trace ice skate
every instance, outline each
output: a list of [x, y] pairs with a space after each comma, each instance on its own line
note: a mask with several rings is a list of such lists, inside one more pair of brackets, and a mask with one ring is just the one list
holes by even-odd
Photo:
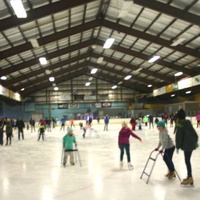
[[123, 167], [123, 161], [120, 161], [120, 169], [124, 168]]
[[176, 175], [174, 171], [170, 172], [169, 171], [168, 179], [172, 179], [176, 177]]
[[193, 185], [194, 183], [193, 178], [191, 177], [187, 177], [189, 178], [183, 179], [183, 182], [182, 180], [181, 185]]
[[133, 170], [133, 165], [130, 163], [128, 163], [128, 166], [129, 170]]

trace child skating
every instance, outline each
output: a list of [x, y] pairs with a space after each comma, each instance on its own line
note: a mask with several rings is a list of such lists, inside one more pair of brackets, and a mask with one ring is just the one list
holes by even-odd
[[67, 163], [68, 157], [69, 155], [70, 160], [70, 164], [73, 165], [75, 164], [74, 157], [74, 144], [76, 148], [77, 147], [76, 138], [73, 133], [73, 132], [72, 128], [68, 127], [67, 129], [67, 133], [63, 138], [63, 152], [64, 150], [63, 166], [65, 167]]
[[118, 143], [120, 151], [120, 168], [124, 167], [123, 166], [123, 162], [124, 150], [126, 151], [128, 166], [128, 167], [131, 171], [133, 168], [132, 163], [131, 165], [130, 148], [129, 137], [131, 136], [137, 139], [141, 142], [142, 140], [141, 138], [131, 131], [132, 130], [128, 127], [126, 122], [122, 122], [122, 127], [119, 133], [118, 139]]
[[159, 121], [157, 124], [157, 128], [159, 132], [159, 142], [157, 148], [154, 150], [159, 151], [161, 152], [159, 153], [163, 153], [164, 151], [163, 159], [166, 164], [168, 169], [168, 173], [166, 175], [167, 178], [170, 179], [174, 178], [176, 177], [174, 165], [172, 159], [175, 148], [175, 146], [172, 139], [170, 137], [168, 133], [168, 131], [165, 126], [165, 122], [163, 121]]

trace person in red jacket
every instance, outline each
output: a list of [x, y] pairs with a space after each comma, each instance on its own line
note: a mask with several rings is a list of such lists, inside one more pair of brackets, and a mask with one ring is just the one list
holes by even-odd
[[119, 130], [118, 143], [120, 151], [120, 166], [122, 169], [123, 165], [123, 163], [124, 149], [126, 152], [128, 164], [128, 167], [131, 171], [133, 168], [133, 167], [131, 163], [130, 151], [130, 147], [129, 138], [131, 136], [137, 139], [138, 139], [141, 143], [142, 139], [134, 133], [133, 134], [132, 130], [128, 127], [126, 122], [122, 122], [122, 127], [120, 131]]

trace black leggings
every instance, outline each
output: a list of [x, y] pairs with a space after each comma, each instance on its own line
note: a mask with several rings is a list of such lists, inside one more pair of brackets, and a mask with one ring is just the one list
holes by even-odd
[[187, 170], [187, 175], [188, 177], [192, 177], [192, 169], [190, 159], [191, 161], [192, 151], [184, 151], [185, 162]]
[[123, 161], [124, 152], [124, 148], [125, 149], [127, 157], [127, 161], [130, 162], [131, 161], [130, 154], [130, 145], [128, 144], [121, 144], [119, 145], [120, 151], [120, 161]]

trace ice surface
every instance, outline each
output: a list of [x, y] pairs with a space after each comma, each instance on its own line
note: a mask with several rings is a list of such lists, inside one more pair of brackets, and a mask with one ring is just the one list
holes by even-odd
[[[74, 130], [76, 135], [82, 166], [79, 165], [78, 158], [75, 166], [68, 165], [65, 169], [61, 164], [62, 138], [66, 132], [60, 131], [60, 127], [56, 127], [50, 132], [45, 132], [45, 141], [37, 141], [37, 137], [38, 133], [30, 133], [30, 130], [25, 130], [25, 140], [17, 141], [17, 133], [14, 133], [14, 137], [11, 146], [0, 146], [0, 200], [79, 200], [83, 199], [100, 200], [128, 200], [132, 199], [139, 200], [167, 200], [178, 199], [182, 200], [191, 198], [194, 200], [199, 199], [200, 191], [200, 148], [193, 152], [192, 161], [193, 174], [195, 185], [192, 187], [181, 187], [178, 178], [169, 181], [165, 176], [167, 169], [163, 161], [161, 156], [159, 156], [155, 165], [152, 175], [148, 184], [146, 184], [147, 177], [145, 175], [140, 179], [141, 174], [151, 151], [157, 146], [158, 140], [158, 132], [156, 128], [152, 129], [143, 126], [143, 130], [134, 131], [143, 139], [142, 144], [134, 138], [130, 138], [132, 164], [134, 165], [134, 170], [128, 170], [126, 156], [124, 158], [124, 166], [121, 171], [119, 165], [118, 133], [121, 126], [120, 124], [109, 124], [109, 131], [103, 131], [103, 124], [97, 124], [94, 122], [93, 126], [98, 132], [99, 138], [94, 132], [89, 136], [88, 132], [85, 139], [82, 138], [82, 131], [77, 124]], [[186, 171], [182, 150], [178, 154], [174, 153], [174, 163], [177, 171], [182, 179], [186, 177]], [[168, 127], [171, 137], [174, 139], [173, 128]], [[198, 133], [200, 129], [197, 129]]]

